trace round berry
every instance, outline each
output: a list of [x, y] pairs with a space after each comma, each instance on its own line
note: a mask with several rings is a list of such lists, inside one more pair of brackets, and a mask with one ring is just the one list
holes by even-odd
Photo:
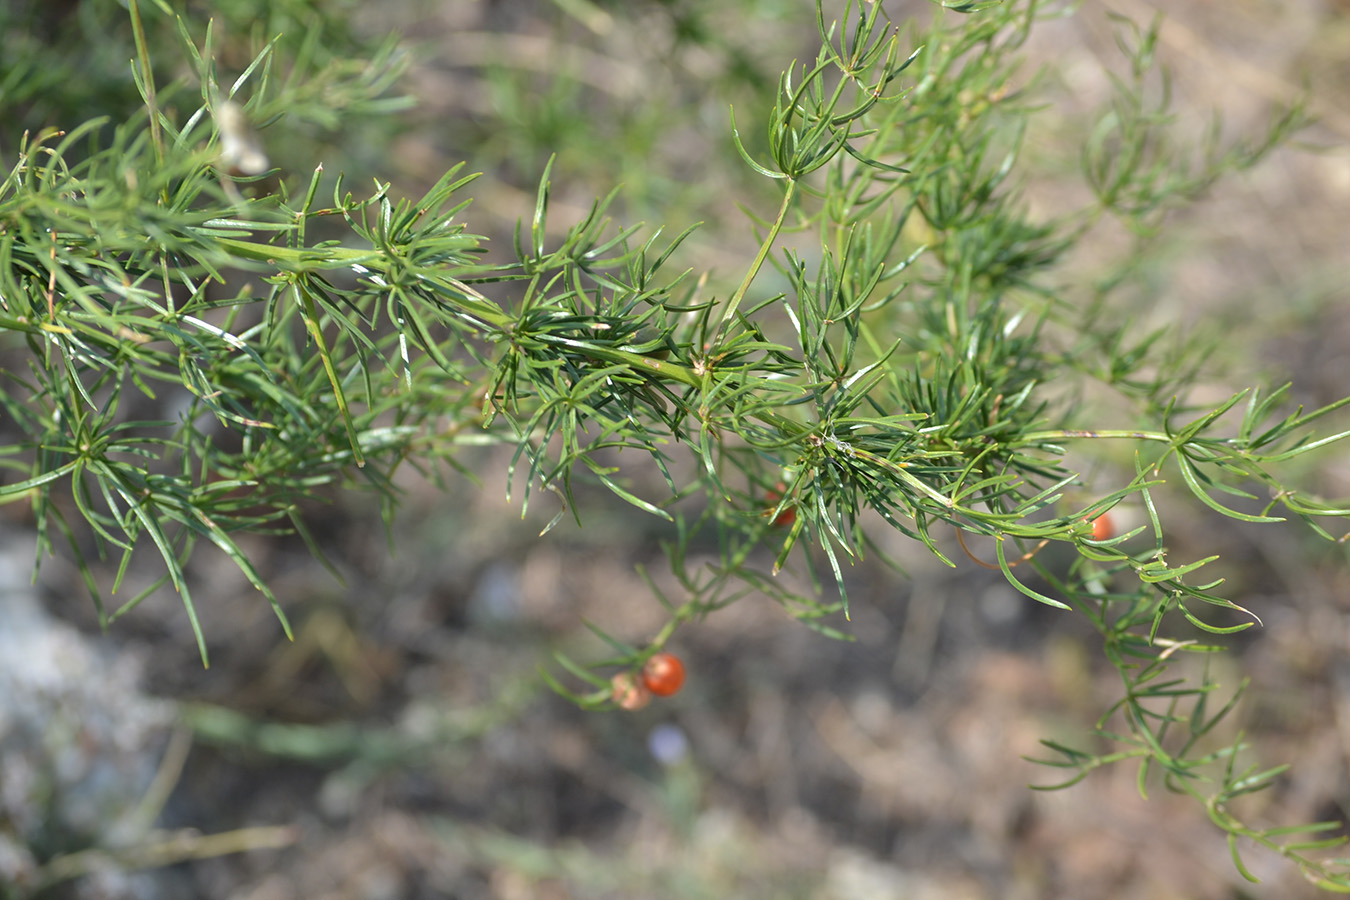
[[1110, 513], [1103, 513], [1092, 521], [1092, 539], [1098, 541], [1105, 541], [1110, 539], [1115, 536], [1115, 527], [1112, 519]]
[[611, 680], [611, 696], [616, 705], [626, 710], [637, 710], [646, 706], [652, 700], [652, 693], [635, 676], [632, 672], [621, 672], [614, 675]]
[[642, 669], [642, 681], [648, 691], [657, 696], [669, 696], [678, 692], [685, 681], [685, 666], [678, 657], [670, 653], [660, 652], [650, 657]]
[[[773, 488], [766, 491], [765, 497], [770, 506], [765, 515], [771, 514], [783, 498], [788, 486], [782, 481], [778, 481]], [[790, 527], [796, 520], [796, 510], [791, 506], [785, 506], [773, 519], [771, 524], [775, 527]]]

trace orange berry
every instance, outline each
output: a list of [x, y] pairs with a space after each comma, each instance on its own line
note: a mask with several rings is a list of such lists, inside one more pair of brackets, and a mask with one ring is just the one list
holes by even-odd
[[685, 681], [685, 667], [681, 660], [671, 653], [663, 652], [652, 655], [642, 669], [642, 681], [648, 691], [657, 696], [669, 696], [678, 692]]
[[614, 675], [611, 680], [612, 689], [611, 694], [613, 701], [621, 708], [632, 711], [645, 707], [652, 700], [652, 693], [637, 678], [632, 672], [621, 672]]
[[1116, 533], [1114, 523], [1111, 517], [1110, 513], [1103, 513], [1092, 521], [1092, 539], [1098, 541], [1103, 541], [1111, 539]]

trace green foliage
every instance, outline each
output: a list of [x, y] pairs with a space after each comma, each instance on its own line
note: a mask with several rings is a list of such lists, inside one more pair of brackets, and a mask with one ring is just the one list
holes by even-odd
[[[302, 42], [291, 77], [272, 75], [279, 45], [267, 43], [235, 84], [218, 84], [210, 29], [200, 46], [176, 23], [190, 76], [157, 85], [143, 38], [136, 63], [143, 114], [25, 138], [0, 188], [0, 325], [5, 331], [4, 412], [19, 428], [6, 434], [2, 499], [32, 504], [42, 556], [60, 535], [75, 555], [106, 624], [136, 605], [144, 593], [110, 610], [83, 554], [87, 542], [119, 561], [113, 592], [147, 541], [196, 625], [184, 564], [203, 539], [219, 547], [286, 616], [239, 546], [238, 534], [306, 533], [300, 505], [338, 485], [367, 485], [393, 501], [396, 468], [457, 465], [466, 446], [511, 445], [529, 500], [545, 489], [581, 522], [580, 484], [596, 485], [669, 524], [668, 559], [683, 594], [662, 597], [670, 622], [645, 648], [609, 639], [615, 655], [593, 664], [559, 661], [589, 692], [553, 685], [587, 707], [611, 704], [606, 666], [636, 667], [681, 627], [754, 592], [768, 595], [810, 626], [840, 637], [836, 613], [848, 611], [846, 566], [876, 549], [877, 528], [894, 528], [952, 566], [939, 538], [949, 531], [992, 538], [999, 570], [1027, 597], [1086, 617], [1122, 679], [1122, 698], [1096, 726], [1101, 753], [1049, 744], [1074, 782], [1107, 762], [1139, 760], [1141, 791], [1152, 774], [1203, 803], [1218, 827], [1284, 853], [1328, 889], [1350, 889], [1350, 876], [1305, 854], [1329, 842], [1286, 842], [1290, 831], [1245, 825], [1231, 802], [1276, 777], [1239, 763], [1241, 738], [1216, 751], [1207, 740], [1234, 702], [1213, 710], [1218, 684], [1172, 677], [1170, 663], [1216, 649], [1186, 634], [1226, 635], [1254, 621], [1200, 571], [1215, 558], [1173, 562], [1154, 494], [1173, 472], [1201, 504], [1244, 523], [1276, 523], [1291, 515], [1332, 541], [1326, 522], [1350, 511], [1286, 486], [1276, 467], [1346, 436], [1314, 437], [1309, 427], [1350, 400], [1310, 412], [1288, 409], [1285, 389], [1239, 391], [1217, 407], [1195, 406], [1184, 393], [1191, 371], [1107, 310], [1128, 275], [1067, 292], [1054, 275], [1089, 228], [1111, 216], [1145, 239], [1159, 229], [1163, 211], [1260, 157], [1300, 122], [1291, 110], [1253, 147], [1208, 145], [1177, 166], [1165, 89], [1149, 99], [1154, 31], [1121, 26], [1131, 71], [1082, 151], [1091, 205], [1059, 220], [1033, 220], [1018, 194], [1018, 152], [1037, 105], [1037, 78], [1021, 73], [1019, 50], [1042, 11], [1034, 4], [943, 4], [978, 16], [938, 18], [924, 34], [893, 30], [880, 5], [847, 3], [836, 23], [819, 10], [820, 55], [782, 75], [762, 141], [741, 138], [749, 115], [735, 115], [737, 145], [751, 169], [781, 185], [780, 208], [754, 222], [760, 247], [726, 298], [676, 264], [684, 237], [612, 225], [609, 195], [555, 242], [547, 225], [553, 168], [545, 168], [532, 219], [516, 231], [513, 260], [493, 263], [465, 222], [469, 177], [454, 168], [417, 200], [322, 187], [321, 167], [306, 179], [233, 178], [221, 169], [232, 95], [257, 125], [341, 104], [366, 112], [386, 108], [391, 56], [369, 66], [313, 66], [323, 41]], [[1089, 503], [1071, 503], [1085, 483], [1068, 450], [1106, 441], [1131, 447], [1135, 476]], [[1092, 371], [1131, 405], [1133, 421], [1109, 429], [1053, 384], [1087, 378]], [[1128, 535], [1094, 540], [1090, 522], [1127, 498], [1144, 506], [1148, 522]], [[784, 566], [802, 567], [820, 589], [801, 595], [773, 578]], [[178, 407], [172, 422], [140, 417], [136, 395]], [[765, 265], [777, 274], [783, 293], [764, 294]], [[1068, 563], [1041, 550], [1056, 543], [1072, 551]], [[711, 546], [716, 564], [692, 562]]]

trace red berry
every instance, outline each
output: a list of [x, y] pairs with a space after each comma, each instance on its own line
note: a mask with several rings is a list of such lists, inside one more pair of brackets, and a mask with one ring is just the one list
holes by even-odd
[[[778, 481], [773, 488], [766, 491], [765, 497], [770, 506], [766, 514], [772, 513], [784, 496], [787, 486], [783, 481]], [[796, 512], [792, 506], [786, 506], [774, 517], [771, 524], [775, 527], [789, 527], [795, 522]]]
[[678, 692], [685, 681], [685, 667], [681, 660], [671, 653], [663, 652], [654, 655], [647, 661], [642, 670], [642, 681], [648, 691], [657, 696], [669, 696]]
[[1093, 540], [1100, 541], [1108, 540], [1115, 536], [1115, 528], [1114, 523], [1109, 513], [1103, 513], [1092, 521], [1092, 534]]

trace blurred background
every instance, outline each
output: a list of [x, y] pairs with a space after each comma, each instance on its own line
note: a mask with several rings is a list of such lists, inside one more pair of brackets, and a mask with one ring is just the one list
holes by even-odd
[[[606, 655], [585, 622], [641, 645], [666, 621], [637, 567], [664, 572], [660, 524], [600, 495], [575, 523], [537, 537], [557, 509], [506, 500], [506, 455], [486, 448], [463, 458], [482, 483], [450, 473], [443, 493], [406, 471], [400, 517], [386, 533], [375, 496], [336, 494], [310, 518], [342, 581], [313, 560], [299, 539], [253, 539], [246, 549], [287, 608], [297, 639], [287, 644], [270, 609], [227, 560], [201, 552], [191, 566], [213, 667], [204, 671], [178, 599], [161, 591], [102, 636], [76, 568], [49, 558], [31, 585], [32, 524], [19, 504], [4, 508], [0, 582], [0, 824], [0, 875], [16, 898], [39, 864], [61, 857], [60, 881], [37, 896], [119, 898], [495, 898], [765, 898], [915, 900], [962, 898], [1218, 898], [1314, 896], [1291, 865], [1253, 851], [1246, 860], [1262, 884], [1245, 884], [1201, 808], [1158, 787], [1141, 800], [1134, 767], [1105, 768], [1067, 792], [1032, 792], [1058, 774], [1027, 762], [1043, 737], [1077, 743], [1120, 688], [1084, 623], [1031, 602], [951, 547], [956, 571], [896, 538], [887, 545], [906, 572], [865, 564], [850, 572], [853, 643], [829, 640], [790, 620], [776, 604], [754, 596], [678, 632], [670, 646], [688, 665], [687, 688], [638, 712], [582, 712], [544, 687], [538, 673], [557, 649], [584, 661]], [[754, 251], [741, 207], [762, 215], [777, 207], [777, 189], [736, 157], [727, 108], [755, 150], [781, 70], [816, 53], [812, 4], [777, 0], [404, 0], [376, 4], [237, 1], [186, 5], [189, 24], [215, 13], [223, 83], [244, 69], [262, 37], [330, 20], [316, 54], [350, 58], [393, 35], [412, 60], [399, 88], [416, 101], [396, 117], [282, 123], [261, 133], [273, 162], [287, 173], [345, 169], [353, 186], [373, 175], [414, 196], [460, 160], [484, 174], [471, 190], [470, 228], [501, 243], [500, 261], [553, 153], [553, 223], [562, 230], [618, 184], [615, 219], [663, 224], [668, 235], [703, 221], [682, 255], [724, 295]], [[1350, 349], [1350, 4], [1328, 0], [1119, 1], [1111, 9], [1144, 24], [1163, 11], [1159, 57], [1172, 71], [1178, 127], [1197, 136], [1217, 110], [1229, 138], [1257, 134], [1273, 109], [1306, 95], [1317, 122], [1257, 169], [1221, 182], [1203, 201], [1172, 215], [1167, 240], [1142, 263], [1140, 308], [1223, 338], [1198, 394], [1292, 381], [1299, 401], [1318, 406], [1349, 393]], [[1182, 501], [1167, 506], [1178, 558], [1219, 554], [1230, 597], [1263, 619], [1211, 667], [1226, 688], [1253, 679], [1229, 729], [1245, 729], [1263, 763], [1295, 766], [1251, 811], [1263, 822], [1345, 818], [1350, 811], [1350, 571], [1344, 551], [1294, 526], [1258, 529]], [[126, 9], [103, 0], [10, 0], [0, 37], [6, 63], [41, 45], [43, 66], [0, 66], [0, 160], [12, 166], [17, 130], [132, 110]], [[1029, 72], [1046, 65], [1045, 110], [1030, 128], [1024, 160], [1028, 203], [1049, 215], [1085, 199], [1076, 165], [1088, 114], [1106, 101], [1120, 57], [1106, 10], [1091, 5], [1042, 24], [1027, 46]], [[1346, 453], [1332, 449], [1294, 479], [1329, 496], [1350, 496]], [[1113, 489], [1131, 469], [1129, 454], [1091, 462], [1097, 488]], [[892, 20], [934, 15], [932, 3], [886, 1]], [[1093, 272], [1092, 245], [1072, 265]], [[155, 576], [131, 574], [127, 596]], [[1120, 529], [1143, 521], [1125, 507]]]

